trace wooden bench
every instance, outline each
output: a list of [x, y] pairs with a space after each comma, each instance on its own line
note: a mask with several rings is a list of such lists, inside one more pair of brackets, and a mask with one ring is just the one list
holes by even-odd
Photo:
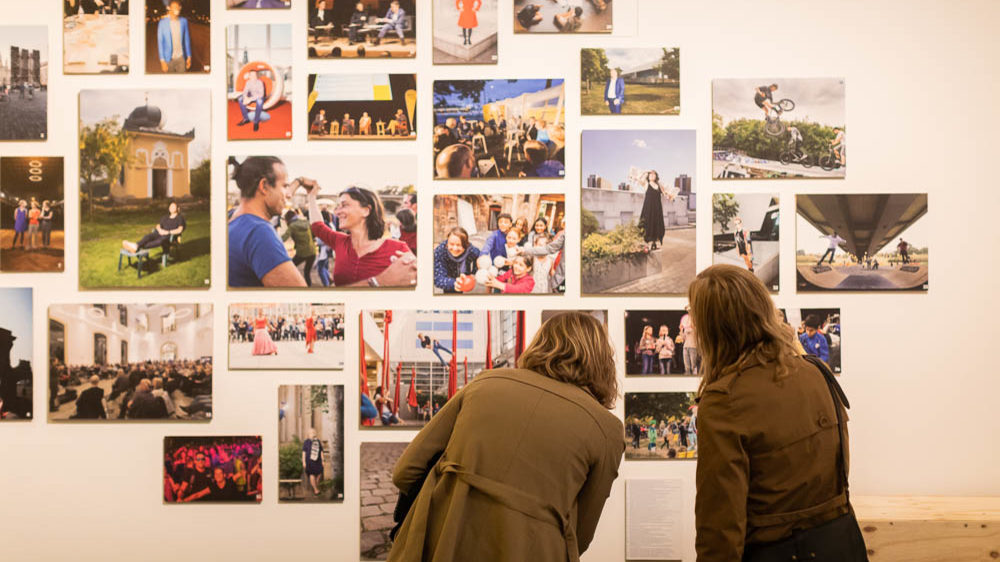
[[288, 492], [286, 499], [298, 499], [297, 492], [303, 480], [301, 479], [279, 479], [279, 487]]

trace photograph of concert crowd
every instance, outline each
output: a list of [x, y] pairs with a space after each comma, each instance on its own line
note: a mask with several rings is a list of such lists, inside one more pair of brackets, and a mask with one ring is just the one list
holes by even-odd
[[63, 74], [128, 74], [130, 60], [129, 41], [130, 28], [129, 21], [129, 0], [64, 0], [63, 5]]
[[283, 385], [278, 387], [278, 466], [279, 502], [329, 502], [342, 503], [344, 499], [344, 385]]
[[231, 503], [246, 502], [259, 504], [262, 500], [262, 441], [260, 436], [171, 437], [164, 437], [164, 448], [163, 497], [164, 503]]
[[64, 157], [41, 157], [5, 156], [0, 158], [0, 272], [63, 272], [65, 239], [64, 234]]
[[292, 370], [343, 370], [345, 329], [343, 304], [299, 303], [244, 303], [229, 305], [229, 370], [262, 370], [269, 369]]
[[44, 26], [16, 26], [0, 25], [0, 141], [45, 141], [47, 136], [48, 52], [48, 28]]
[[212, 416], [212, 320], [213, 304], [54, 304], [49, 306], [49, 421], [208, 421]]
[[308, 1], [308, 28], [307, 45], [309, 58], [412, 58], [416, 56], [417, 43], [416, 0], [301, 0]]
[[145, 4], [145, 74], [186, 73], [209, 73], [211, 68], [210, 41], [211, 16], [210, 12], [211, 0], [147, 0]]
[[416, 109], [417, 94], [415, 74], [309, 74], [308, 79], [308, 106], [309, 140], [414, 140], [417, 134]]
[[33, 288], [1, 288], [0, 293], [0, 308], [5, 312], [0, 320], [0, 421], [29, 420], [33, 418], [33, 372], [32, 368], [33, 338], [32, 326]]
[[433, 88], [434, 132], [434, 179], [472, 179], [561, 178], [565, 176], [565, 88], [563, 79], [435, 80]]

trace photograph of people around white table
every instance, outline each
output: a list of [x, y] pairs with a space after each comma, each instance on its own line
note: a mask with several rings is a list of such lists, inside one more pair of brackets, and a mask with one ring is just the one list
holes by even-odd
[[129, 15], [130, 0], [63, 0], [63, 73], [68, 74], [128, 74], [130, 62], [129, 39], [130, 34]]

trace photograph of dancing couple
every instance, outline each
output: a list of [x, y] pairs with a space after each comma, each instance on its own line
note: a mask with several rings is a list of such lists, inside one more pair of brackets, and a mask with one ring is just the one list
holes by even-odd
[[229, 308], [229, 366], [230, 370], [245, 369], [275, 369], [292, 370], [315, 369], [344, 369], [344, 304], [295, 303], [255, 304], [231, 304]]
[[283, 159], [273, 156], [248, 156], [229, 158], [228, 211], [228, 285], [234, 288], [358, 287], [363, 288], [413, 288], [416, 283], [416, 237], [417, 199], [413, 179], [416, 174], [416, 159], [408, 156], [294, 156]]

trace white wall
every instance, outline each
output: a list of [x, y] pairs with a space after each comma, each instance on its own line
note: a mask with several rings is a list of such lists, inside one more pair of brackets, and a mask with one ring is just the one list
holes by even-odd
[[[567, 177], [563, 182], [519, 181], [516, 189], [537, 193], [565, 189], [570, 233], [579, 229], [579, 141], [581, 128], [697, 128], [698, 264], [712, 264], [710, 200], [712, 192], [779, 192], [786, 226], [794, 212], [794, 192], [930, 192], [931, 260], [930, 290], [925, 294], [795, 294], [792, 228], [783, 232], [779, 304], [791, 307], [841, 306], [844, 330], [844, 386], [851, 399], [852, 491], [856, 494], [1000, 495], [1000, 418], [995, 413], [1000, 384], [992, 348], [998, 307], [995, 217], [1000, 201], [994, 172], [1000, 56], [995, 30], [1000, 4], [991, 0], [839, 0], [828, 2], [614, 0], [616, 31], [613, 36], [512, 36], [510, 0], [501, 1], [500, 65], [431, 67], [430, 3], [418, 3], [419, 57], [414, 61], [306, 61], [304, 28], [306, 0], [294, 0], [291, 13], [225, 12], [223, 0], [214, 0], [212, 76], [143, 76], [142, 0], [132, 0], [131, 76], [62, 76], [59, 2], [0, 1], [2, 21], [49, 25], [49, 140], [43, 143], [2, 143], [4, 155], [66, 154], [68, 247], [65, 275], [0, 275], [0, 286], [35, 285], [35, 418], [45, 418], [46, 310], [51, 302], [216, 302], [214, 348], [217, 358], [226, 356], [226, 303], [254, 301], [347, 301], [346, 371], [339, 373], [310, 372], [226, 373], [220, 360], [215, 379], [215, 415], [209, 424], [68, 425], [33, 422], [0, 425], [0, 517], [6, 560], [115, 560], [137, 553], [149, 561], [292, 558], [356, 561], [359, 541], [358, 450], [361, 441], [409, 440], [411, 431], [361, 432], [346, 423], [346, 496], [344, 505], [277, 505], [277, 389], [280, 384], [345, 384], [346, 412], [357, 411], [357, 312], [366, 308], [609, 308], [611, 335], [623, 346], [623, 309], [681, 308], [682, 298], [579, 298], [579, 241], [571, 238], [567, 252], [568, 294], [564, 297], [431, 297], [431, 193], [511, 189], [509, 182], [432, 183], [429, 95], [433, 78], [565, 77], [567, 81]], [[213, 91], [213, 288], [208, 292], [77, 292], [76, 92], [83, 87], [211, 87]], [[328, 292], [230, 293], [225, 292], [224, 163], [227, 154], [258, 153], [419, 154], [421, 268], [417, 292]], [[711, 78], [761, 76], [844, 76], [852, 157], [847, 179], [738, 183], [710, 180]], [[300, 41], [294, 45], [295, 139], [283, 142], [225, 143], [224, 26], [236, 22], [293, 22]], [[418, 71], [420, 131], [415, 143], [307, 143], [304, 112], [306, 72], [413, 71]], [[166, 506], [161, 504], [162, 437], [191, 434], [262, 434], [265, 446], [263, 506]], [[632, 45], [681, 47], [682, 113], [677, 117], [579, 117], [579, 47], [622, 47]], [[684, 511], [692, 511], [694, 462], [625, 462], [586, 562], [612, 561], [624, 558], [624, 478], [675, 477], [684, 480]], [[625, 390], [691, 391], [696, 380], [629, 380]], [[685, 560], [693, 560], [693, 515], [685, 523]]]

